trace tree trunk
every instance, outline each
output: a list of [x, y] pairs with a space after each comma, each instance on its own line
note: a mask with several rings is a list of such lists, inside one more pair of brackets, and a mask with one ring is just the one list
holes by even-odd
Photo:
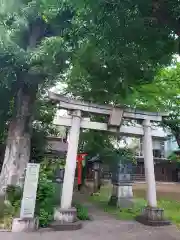
[[[30, 155], [30, 149], [31, 135], [32, 123], [33, 109], [34, 103], [36, 99], [36, 94], [38, 87], [38, 82], [34, 81], [39, 77], [31, 73], [19, 74], [19, 80], [17, 83], [18, 89], [14, 107], [15, 113], [14, 113], [11, 121], [10, 121], [4, 161], [0, 177], [0, 194], [4, 194], [6, 190], [7, 185], [16, 185], [21, 183], [21, 178], [23, 177], [26, 166], [29, 161]], [[41, 18], [37, 17], [33, 22], [34, 23], [29, 24], [29, 38], [27, 42], [26, 50], [35, 48], [37, 44], [44, 36], [46, 28], [46, 24]], [[28, 85], [28, 82], [31, 84], [33, 85]], [[23, 81], [26, 79], [27, 81]]]
[[33, 107], [36, 95], [36, 89], [27, 87], [28, 86], [24, 86], [20, 88], [16, 97], [15, 106], [14, 105], [15, 112], [9, 124], [9, 128], [7, 140], [6, 147], [5, 155], [0, 177], [0, 192], [2, 195], [5, 191], [8, 185], [21, 185], [22, 180], [27, 163], [29, 162], [30, 154], [31, 131], [32, 127], [32, 119]]
[[179, 133], [175, 135], [178, 146], [180, 149], [180, 133]]

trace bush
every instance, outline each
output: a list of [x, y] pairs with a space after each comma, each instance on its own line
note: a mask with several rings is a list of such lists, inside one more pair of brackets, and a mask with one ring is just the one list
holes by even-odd
[[11, 206], [16, 206], [20, 203], [22, 196], [22, 191], [20, 187], [18, 186], [14, 186], [10, 185], [7, 187], [6, 194], [6, 200], [7, 200], [13, 205]]
[[13, 217], [17, 215], [20, 208], [20, 204], [19, 195], [18, 195], [14, 192], [14, 188], [13, 190], [9, 188], [8, 194], [6, 194], [6, 199], [9, 201], [4, 201], [4, 198], [0, 198], [0, 229], [11, 229], [12, 221]]
[[77, 210], [77, 218], [80, 220], [84, 220], [82, 221], [86, 220], [90, 220], [88, 213], [88, 209], [80, 204], [75, 204], [75, 206]]
[[10, 216], [14, 214], [14, 207], [11, 205], [7, 205], [3, 202], [5, 201], [0, 201], [0, 219], [3, 219], [5, 217]]
[[54, 185], [51, 180], [47, 180], [49, 179], [45, 176], [40, 176], [39, 180], [39, 184], [37, 193], [36, 204], [36, 214], [38, 215], [39, 219], [39, 223], [41, 227], [45, 227], [53, 220], [54, 204], [54, 199], [55, 189]]
[[44, 164], [43, 166], [40, 170], [39, 178], [39, 182], [38, 186], [36, 202], [36, 214], [39, 218], [39, 224], [41, 227], [45, 227], [53, 220], [54, 206], [55, 208], [54, 204], [55, 188], [54, 184], [50, 178], [49, 180], [49, 174], [51, 175], [49, 171], [45, 171]]

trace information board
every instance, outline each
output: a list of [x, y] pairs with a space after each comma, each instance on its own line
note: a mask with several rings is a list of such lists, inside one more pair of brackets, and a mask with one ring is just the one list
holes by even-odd
[[20, 218], [33, 218], [34, 216], [35, 207], [36, 201], [36, 197], [38, 182], [39, 174], [40, 164], [28, 163], [26, 171], [25, 183], [24, 184], [23, 197], [21, 203]]

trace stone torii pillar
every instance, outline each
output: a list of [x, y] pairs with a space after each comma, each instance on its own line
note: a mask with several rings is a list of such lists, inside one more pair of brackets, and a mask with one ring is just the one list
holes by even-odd
[[164, 210], [157, 207], [156, 185], [154, 169], [153, 149], [152, 138], [151, 123], [149, 119], [145, 119], [143, 122], [144, 135], [143, 138], [143, 143], [144, 161], [145, 175], [147, 187], [147, 203], [148, 203], [143, 212], [142, 215], [137, 217], [137, 220], [142, 223], [148, 225], [154, 226], [158, 226], [169, 225], [170, 221], [166, 220], [164, 217]]
[[76, 167], [76, 163], [78, 148], [79, 137], [80, 131], [81, 115], [81, 111], [74, 111], [72, 115], [73, 115], [72, 121], [72, 125], [70, 129], [69, 141], [67, 154], [66, 161], [65, 171], [63, 188], [62, 191], [61, 204], [61, 208], [63, 209], [67, 209], [71, 208], [72, 198], [74, 182]]
[[68, 148], [66, 160], [65, 170], [63, 186], [62, 191], [61, 201], [61, 205], [60, 208], [56, 209], [55, 212], [54, 216], [54, 220], [61, 222], [69, 222], [73, 223], [76, 219], [76, 209], [72, 207], [72, 201], [73, 193], [74, 181], [75, 177], [76, 163], [78, 148], [78, 144], [80, 131], [81, 117], [81, 112], [82, 111], [78, 110], [72, 113], [72, 120], [70, 130]]
[[157, 207], [156, 187], [154, 168], [153, 151], [152, 139], [151, 128], [151, 124], [149, 120], [144, 120], [143, 124], [144, 130], [143, 144], [144, 160], [145, 175], [147, 184], [147, 198], [148, 206], [151, 207]]

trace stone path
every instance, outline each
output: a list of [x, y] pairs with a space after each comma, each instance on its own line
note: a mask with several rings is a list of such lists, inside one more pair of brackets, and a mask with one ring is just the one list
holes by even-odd
[[21, 233], [10, 233], [0, 232], [0, 239], [9, 240], [94, 240], [103, 240], [107, 239], [112, 240], [151, 240], [149, 239], [158, 240], [180, 240], [180, 231], [177, 230], [175, 226], [162, 227], [154, 228], [142, 225], [134, 221], [122, 221], [114, 219], [113, 217], [105, 213], [98, 209], [90, 203], [85, 204], [89, 209], [90, 216], [91, 214], [94, 220], [92, 221], [85, 222], [83, 229], [77, 231], [69, 232], [55, 232]]

